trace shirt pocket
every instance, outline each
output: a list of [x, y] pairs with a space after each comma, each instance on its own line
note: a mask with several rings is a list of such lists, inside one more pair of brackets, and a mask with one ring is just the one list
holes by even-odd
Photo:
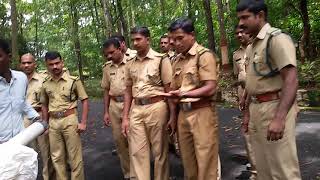
[[183, 70], [179, 69], [175, 71], [173, 77], [173, 79], [177, 86], [180, 87], [182, 82], [182, 78], [181, 75], [182, 71]]
[[255, 54], [253, 58], [253, 69], [256, 75], [262, 74], [266, 74], [270, 72], [270, 70], [267, 64], [266, 63], [263, 55], [259, 55]]
[[147, 73], [147, 82], [148, 80], [151, 84], [160, 85], [161, 85], [161, 80], [159, 72], [159, 69], [156, 67], [151, 67], [153, 66], [149, 67], [148, 66]]
[[13, 98], [12, 105], [13, 112], [21, 112], [19, 113], [23, 112], [24, 107], [25, 109], [24, 105], [25, 101], [24, 98], [15, 98], [14, 100]]
[[41, 91], [39, 90], [37, 91], [35, 91], [33, 95], [34, 101], [36, 102], [40, 102], [41, 95]]
[[195, 85], [199, 84], [199, 78], [198, 71], [197, 67], [192, 67], [188, 69], [187, 68], [184, 79], [186, 83], [186, 85]]

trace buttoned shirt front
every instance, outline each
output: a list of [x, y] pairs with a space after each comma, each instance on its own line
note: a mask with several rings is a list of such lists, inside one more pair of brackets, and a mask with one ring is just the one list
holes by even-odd
[[233, 57], [234, 73], [234, 74], [238, 76], [238, 81], [245, 81], [246, 72], [245, 70], [245, 66], [246, 60], [245, 55], [246, 47], [242, 46], [240, 46], [240, 48], [234, 52]]
[[150, 48], [150, 49], [145, 57], [139, 57], [137, 56], [129, 62], [127, 63], [126, 68], [126, 86], [132, 86], [132, 93], [133, 97], [138, 98], [146, 98], [153, 97], [159, 95], [164, 92], [164, 85], [170, 83], [172, 78], [172, 69], [170, 61], [167, 57], [164, 58], [162, 54], [156, 52]]
[[[200, 56], [199, 52], [205, 49], [204, 47], [195, 42], [191, 49], [184, 55], [178, 54], [173, 65], [173, 79], [171, 84], [171, 88], [175, 90], [179, 89], [182, 92], [187, 92], [199, 88], [203, 85], [203, 82], [209, 80], [213, 80], [213, 81], [217, 80], [216, 65], [217, 60], [213, 54], [209, 50], [201, 55]], [[191, 102], [200, 100], [200, 98], [184, 98], [179, 101], [184, 102]]]
[[125, 56], [124, 56], [122, 61], [118, 64], [113, 63], [112, 61], [109, 61], [105, 66], [103, 70], [103, 77], [101, 83], [101, 87], [104, 89], [109, 90], [109, 95], [114, 96], [118, 96], [123, 95], [126, 88], [125, 79], [125, 66], [129, 57]]
[[29, 119], [33, 119], [40, 116], [39, 115], [26, 100], [26, 92], [28, 85], [28, 80], [25, 74], [17, 71], [11, 70], [12, 77], [9, 83], [6, 80], [6, 79], [0, 76], [0, 135], [0, 143], [6, 142], [17, 134], [24, 129], [23, 118], [25, 115]]
[[42, 84], [45, 78], [45, 75], [34, 72], [30, 80], [29, 79], [29, 83], [27, 91], [27, 100], [31, 105], [34, 108], [40, 108], [41, 106], [40, 98], [41, 96], [41, 92]]
[[77, 101], [87, 99], [88, 97], [86, 93], [82, 83], [78, 77], [71, 76], [67, 72], [63, 72], [63, 75], [58, 79], [54, 79], [51, 75], [47, 77], [43, 84], [41, 94], [41, 103], [46, 104], [48, 104], [49, 112], [56, 111], [63, 111], [68, 109], [72, 109], [77, 107]]

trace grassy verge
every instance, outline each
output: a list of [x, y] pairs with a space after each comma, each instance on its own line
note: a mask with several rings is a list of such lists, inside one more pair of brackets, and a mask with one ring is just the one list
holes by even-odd
[[93, 79], [89, 79], [85, 80], [84, 85], [87, 93], [90, 99], [97, 100], [102, 100], [103, 98], [103, 91], [101, 87], [101, 79], [99, 78], [95, 78]]

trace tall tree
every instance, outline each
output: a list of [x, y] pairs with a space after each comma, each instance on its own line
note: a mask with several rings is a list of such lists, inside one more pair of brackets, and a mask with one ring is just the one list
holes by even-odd
[[72, 30], [72, 34], [74, 45], [75, 51], [78, 61], [78, 67], [79, 75], [82, 82], [84, 80], [83, 75], [83, 64], [81, 54], [81, 49], [79, 35], [79, 27], [78, 23], [79, 19], [77, 5], [77, 0], [71, 0], [70, 3], [70, 10], [72, 22], [71, 24], [72, 24], [71, 28]]
[[123, 34], [125, 38], [127, 43], [129, 42], [129, 35], [126, 21], [124, 17], [123, 9], [122, 6], [122, 2], [121, 0], [117, 0], [116, 2], [117, 6], [117, 8], [121, 24]]
[[300, 0], [299, 4], [301, 15], [302, 20], [303, 24], [303, 34], [301, 38], [301, 43], [302, 47], [306, 53], [307, 58], [308, 57], [311, 57], [313, 54], [312, 49], [312, 45], [310, 35], [310, 23], [308, 13], [307, 4], [307, 0]]
[[208, 37], [209, 47], [214, 53], [215, 51], [215, 42], [214, 33], [213, 22], [211, 9], [210, 0], [203, 0], [203, 4], [205, 12], [206, 17], [207, 29]]
[[222, 64], [223, 68], [228, 68], [228, 62], [229, 64], [228, 55], [228, 44], [227, 39], [225, 26], [224, 21], [223, 8], [222, 1], [220, 0], [216, 0], [217, 5], [218, 9], [218, 18], [220, 33], [220, 44], [221, 54]]
[[16, 1], [14, 0], [10, 0], [11, 12], [11, 29], [12, 33], [11, 37], [11, 41], [12, 55], [14, 63], [12, 64], [16, 65], [19, 57], [18, 48], [18, 25], [17, 16]]
[[113, 33], [114, 33], [114, 22], [111, 14], [109, 1], [107, 0], [101, 0], [101, 4], [103, 9], [104, 14], [105, 26], [106, 31], [106, 35], [109, 36]]

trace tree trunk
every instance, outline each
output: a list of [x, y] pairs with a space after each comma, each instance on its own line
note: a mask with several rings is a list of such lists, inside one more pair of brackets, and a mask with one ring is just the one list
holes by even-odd
[[[313, 55], [312, 49], [312, 45], [310, 35], [310, 21], [309, 21], [307, 5], [307, 0], [300, 0], [300, 4], [299, 5], [302, 18], [303, 24], [303, 35], [301, 39], [301, 43], [302, 47], [301, 47], [304, 51], [307, 58], [312, 57]], [[304, 61], [304, 59], [301, 60]]]
[[165, 28], [166, 27], [165, 22], [166, 17], [165, 14], [165, 0], [160, 0], [160, 2], [159, 0], [160, 4], [161, 18], [161, 22], [162, 28]]
[[19, 58], [18, 47], [18, 25], [17, 18], [16, 1], [14, 0], [10, 0], [11, 12], [11, 30], [12, 28], [11, 44], [12, 52], [13, 66], [16, 66]]
[[210, 0], [203, 0], [203, 4], [205, 12], [206, 17], [207, 29], [208, 37], [209, 47], [214, 53], [215, 51], [215, 43], [214, 32], [212, 16], [211, 8], [210, 4]]
[[78, 69], [80, 78], [83, 83], [84, 78], [83, 77], [83, 65], [81, 55], [81, 50], [79, 36], [79, 29], [78, 20], [79, 20], [77, 7], [76, 6], [77, 1], [75, 0], [73, 1], [71, 1], [70, 6], [71, 13], [72, 25], [72, 34], [74, 43], [75, 51], [78, 61]]
[[218, 8], [218, 18], [220, 33], [221, 40], [220, 45], [221, 51], [222, 67], [225, 69], [229, 68], [228, 66], [229, 62], [228, 57], [228, 44], [226, 35], [226, 31], [224, 21], [223, 10], [222, 1], [220, 0], [216, 0], [216, 1]]
[[101, 0], [102, 8], [103, 8], [105, 24], [106, 32], [106, 36], [111, 36], [111, 35], [114, 31], [114, 24], [113, 19], [111, 15], [111, 12], [109, 7], [110, 7], [108, 3], [108, 0]]
[[122, 4], [122, 0], [118, 0], [116, 1], [117, 7], [117, 8], [119, 15], [120, 20], [123, 34], [125, 38], [127, 43], [129, 43], [129, 35], [128, 31], [127, 24], [124, 17], [122, 5], [121, 2]]
[[96, 15], [94, 12], [94, 5], [92, 5], [90, 0], [87, 1], [87, 2], [90, 8], [90, 12], [93, 20], [93, 28], [94, 26], [93, 30], [95, 34], [97, 42], [98, 43], [100, 43], [100, 37], [98, 29], [98, 24], [97, 22], [98, 16], [94, 16]]

